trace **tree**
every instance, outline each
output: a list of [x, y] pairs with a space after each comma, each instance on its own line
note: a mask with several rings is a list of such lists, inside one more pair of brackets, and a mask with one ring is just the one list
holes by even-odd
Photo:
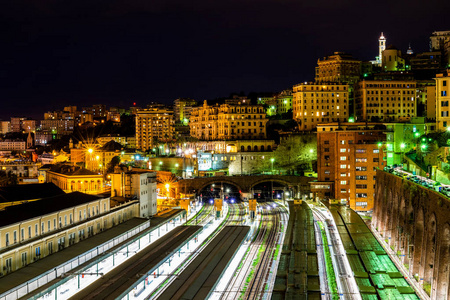
[[111, 160], [107, 165], [107, 168], [106, 173], [113, 173], [114, 171], [115, 166], [119, 165], [121, 159], [120, 156], [114, 156]]
[[295, 171], [308, 170], [312, 170], [312, 162], [317, 159], [316, 135], [293, 135], [284, 140], [283, 140], [273, 154], [275, 159], [274, 164], [280, 170], [286, 170], [290, 174], [294, 174]]

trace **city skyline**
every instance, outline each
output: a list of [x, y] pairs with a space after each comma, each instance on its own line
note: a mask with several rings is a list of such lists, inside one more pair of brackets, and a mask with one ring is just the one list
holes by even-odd
[[[445, 30], [445, 6], [436, 1], [418, 10], [419, 4], [410, 2], [404, 8], [402, 3], [391, 4], [381, 17], [379, 10], [384, 4], [369, 10], [354, 2], [339, 4], [320, 2], [301, 4], [292, 2], [276, 3], [267, 0], [256, 7], [250, 2], [215, 3], [189, 7], [182, 3], [172, 2], [145, 4], [115, 2], [98, 4], [87, 11], [81, 4], [60, 5], [53, 3], [42, 4], [31, 1], [6, 6], [0, 16], [6, 25], [1, 33], [2, 41], [0, 71], [0, 95], [4, 106], [0, 114], [2, 120], [15, 115], [36, 116], [36, 103], [40, 108], [37, 114], [66, 105], [88, 106], [97, 103], [127, 107], [136, 102], [139, 107], [153, 100], [168, 104], [180, 97], [190, 97], [199, 101], [226, 96], [233, 92], [279, 92], [300, 82], [313, 80], [317, 59], [337, 51], [345, 51], [362, 60], [372, 60], [377, 54], [377, 39], [382, 31], [386, 35], [388, 44], [394, 44], [404, 53], [410, 43], [415, 52], [428, 50], [428, 36], [435, 30]], [[341, 17], [347, 14], [358, 16], [354, 23]]]

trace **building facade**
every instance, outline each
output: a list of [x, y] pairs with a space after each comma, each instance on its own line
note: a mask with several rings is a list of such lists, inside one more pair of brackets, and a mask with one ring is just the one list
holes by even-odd
[[202, 107], [193, 108], [189, 125], [191, 130], [191, 136], [201, 140], [215, 140], [266, 139], [266, 125], [268, 121], [264, 109], [261, 105], [234, 105], [226, 104], [209, 106], [205, 100]]
[[181, 123], [184, 125], [188, 125], [192, 109], [197, 105], [197, 101], [193, 99], [185, 98], [181, 98], [174, 100], [174, 102], [173, 108], [174, 108], [175, 123]]
[[136, 148], [145, 151], [150, 150], [156, 146], [158, 142], [170, 142], [174, 140], [175, 126], [174, 128], [175, 123], [173, 111], [166, 108], [161, 108], [157, 108], [141, 109], [136, 111]]
[[22, 151], [26, 150], [26, 142], [22, 140], [18, 139], [14, 140], [9, 139], [5, 139], [5, 140], [0, 141], [0, 150], [18, 151]]
[[157, 189], [156, 172], [135, 169], [130, 171], [122, 172], [111, 174], [111, 190], [113, 197], [123, 197], [129, 199], [138, 199], [140, 207], [140, 217], [144, 218], [154, 216], [157, 212]]
[[334, 55], [331, 55], [318, 60], [318, 65], [315, 70], [315, 83], [324, 83], [333, 82], [348, 83], [352, 84], [357, 82], [359, 80], [361, 69], [361, 61], [353, 58], [350, 54], [348, 54], [341, 52], [334, 52]]
[[100, 193], [105, 192], [103, 175], [95, 172], [90, 171], [86, 169], [74, 166], [66, 165], [53, 165], [50, 169], [46, 171], [46, 178], [45, 182], [53, 183], [64, 191], [69, 192], [79, 191], [85, 193], [96, 194]]
[[321, 84], [317, 83], [301, 83], [293, 87], [293, 118], [298, 123], [300, 131], [309, 131], [315, 129], [318, 124], [332, 122], [345, 122], [349, 116], [349, 85], [345, 84], [329, 83], [325, 83]]
[[110, 199], [75, 192], [9, 207], [0, 212], [0, 265], [0, 276], [4, 276], [43, 258], [70, 246], [125, 221], [137, 216], [139, 208], [136, 200], [113, 208], [110, 207]]
[[416, 81], [410, 80], [362, 80], [357, 85], [355, 92], [355, 99], [356, 113], [358, 121], [407, 121], [416, 116], [417, 111], [416, 108]]
[[450, 125], [450, 111], [449, 107], [450, 97], [450, 71], [445, 72], [447, 73], [437, 74], [435, 79], [436, 83], [436, 125], [438, 130], [447, 130]]
[[329, 124], [322, 124], [317, 127], [317, 156], [318, 182], [313, 184], [323, 187], [315, 188], [315, 191], [319, 197], [333, 198], [345, 203], [353, 209], [359, 211], [368, 211], [373, 209], [373, 202], [375, 190], [376, 174], [376, 169], [382, 169], [386, 166], [383, 142], [385, 141], [385, 134], [383, 129], [375, 129], [378, 124], [362, 123], [331, 123]]
[[416, 145], [416, 141], [423, 135], [425, 135], [435, 131], [435, 122], [426, 122], [425, 117], [414, 117], [409, 122], [395, 123], [385, 123], [386, 129], [386, 149], [387, 165], [401, 164], [401, 161], [403, 154], [413, 150]]
[[9, 121], [0, 121], [0, 134], [5, 134], [11, 131], [11, 122]]

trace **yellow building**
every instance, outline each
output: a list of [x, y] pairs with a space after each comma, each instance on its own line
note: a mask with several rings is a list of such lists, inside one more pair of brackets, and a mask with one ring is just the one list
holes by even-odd
[[316, 69], [315, 82], [320, 83], [336, 82], [345, 83], [355, 83], [359, 80], [361, 69], [361, 61], [353, 58], [350, 54], [348, 54], [341, 52], [334, 52], [334, 55], [328, 56], [318, 60]]
[[406, 66], [405, 61], [402, 57], [401, 51], [396, 48], [393, 46], [388, 46], [382, 53], [382, 67], [383, 71], [401, 71], [406, 70]]
[[387, 122], [394, 121], [407, 121], [416, 116], [416, 81], [410, 80], [362, 80], [357, 85], [355, 92], [355, 103], [356, 113], [359, 121], [383, 121]]
[[142, 109], [137, 110], [136, 115], [136, 148], [145, 151], [151, 149], [159, 142], [170, 142], [174, 140], [175, 126], [173, 111], [165, 108], [155, 107], [154, 108]]
[[298, 123], [300, 131], [307, 131], [315, 129], [317, 124], [331, 122], [346, 121], [349, 116], [349, 85], [345, 84], [331, 83], [325, 83], [321, 84], [315, 83], [303, 83], [293, 86], [293, 114], [294, 120]]
[[50, 182], [53, 183], [64, 191], [69, 192], [79, 191], [81, 192], [95, 194], [105, 192], [104, 181], [103, 175], [88, 170], [80, 167], [67, 165], [52, 165], [49, 170], [46, 170], [45, 174], [46, 178], [46, 182]]
[[436, 101], [436, 116], [437, 130], [446, 130], [449, 128], [450, 124], [449, 104], [450, 100], [450, 73], [447, 69], [447, 73], [437, 74], [435, 79], [436, 83], [436, 95], [435, 93]]
[[266, 139], [266, 125], [268, 121], [262, 105], [236, 105], [226, 104], [210, 106], [209, 107], [205, 99], [203, 106], [192, 109], [190, 124], [191, 136], [201, 140], [217, 140]]
[[77, 192], [66, 194], [31, 202], [9, 207], [0, 212], [0, 271], [0, 276], [3, 276], [36, 261], [81, 241], [138, 215], [139, 205], [137, 201], [132, 201], [122, 205], [110, 208], [110, 198], [102, 198]]

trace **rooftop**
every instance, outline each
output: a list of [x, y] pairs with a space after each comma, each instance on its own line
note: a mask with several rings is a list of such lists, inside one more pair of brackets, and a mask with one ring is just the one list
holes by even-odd
[[98, 173], [94, 172], [91, 171], [81, 167], [64, 164], [56, 164], [51, 166], [49, 171], [65, 175], [77, 176], [90, 175], [99, 175]]
[[29, 202], [18, 205], [8, 207], [4, 210], [0, 212], [0, 227], [16, 223], [51, 213], [87, 203], [100, 199], [102, 198], [92, 195], [90, 195], [79, 192], [70, 193], [42, 199], [38, 201]]
[[22, 201], [40, 199], [45, 198], [52, 197], [65, 194], [64, 191], [52, 183], [44, 183], [40, 184], [36, 184], [18, 185], [4, 187], [0, 187], [0, 203], [18, 201]]

